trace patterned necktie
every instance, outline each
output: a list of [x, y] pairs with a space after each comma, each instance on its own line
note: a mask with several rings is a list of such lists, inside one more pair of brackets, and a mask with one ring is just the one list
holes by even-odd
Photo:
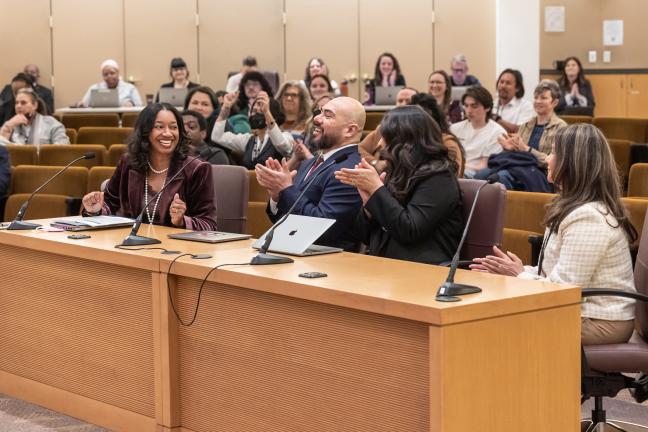
[[320, 165], [324, 162], [324, 159], [322, 155], [320, 154], [317, 159], [304, 178], [305, 181], [317, 168]]

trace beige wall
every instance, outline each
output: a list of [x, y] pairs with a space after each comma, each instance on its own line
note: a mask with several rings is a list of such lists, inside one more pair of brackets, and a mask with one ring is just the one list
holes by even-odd
[[[383, 51], [391, 51], [397, 56], [409, 85], [425, 91], [427, 76], [435, 68], [449, 69], [449, 58], [460, 51], [468, 56], [472, 73], [478, 76], [489, 89], [495, 78], [495, 0], [405, 0], [397, 3], [385, 0], [238, 0], [234, 3], [230, 0], [31, 0], [27, 2], [0, 0], [0, 11], [12, 20], [5, 20], [0, 32], [5, 41], [17, 41], [16, 34], [25, 35], [19, 42], [6, 44], [0, 71], [0, 83], [6, 83], [25, 63], [34, 62], [42, 68], [42, 84], [48, 85], [53, 72], [57, 107], [67, 106], [81, 99], [89, 85], [101, 80], [99, 66], [104, 59], [113, 58], [121, 64], [121, 77], [134, 80], [142, 96], [155, 93], [161, 83], [168, 82], [169, 62], [172, 57], [181, 56], [187, 61], [192, 79], [217, 89], [224, 88], [227, 72], [239, 69], [241, 59], [247, 55], [256, 55], [262, 69], [277, 70], [286, 79], [302, 79], [307, 59], [319, 55], [328, 63], [332, 78], [339, 82], [352, 77], [372, 76], [376, 57]], [[351, 96], [362, 97], [364, 87], [359, 79], [350, 85]], [[479, 43], [475, 43], [474, 32], [480, 34]], [[50, 39], [50, 13], [53, 23]]]
[[[553, 68], [553, 61], [575, 55], [580, 58], [585, 68], [603, 69], [608, 68], [648, 68], [648, 51], [645, 46], [647, 33], [646, 26], [646, 19], [648, 15], [648, 1], [642, 0], [541, 0], [541, 16], [544, 20], [544, 6], [565, 6], [566, 19], [565, 24], [565, 33], [544, 33], [544, 22], [541, 27], [540, 45], [541, 49], [541, 69]], [[620, 19], [624, 21], [624, 45], [608, 47], [603, 45], [602, 21], [608, 19]], [[604, 49], [612, 52], [612, 63], [602, 63], [602, 55]], [[588, 50], [597, 50], [597, 62], [589, 64], [588, 59]]]

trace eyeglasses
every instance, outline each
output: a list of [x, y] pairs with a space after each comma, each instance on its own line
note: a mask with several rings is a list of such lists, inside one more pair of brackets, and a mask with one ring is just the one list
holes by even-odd
[[284, 93], [282, 97], [286, 99], [294, 99], [299, 97], [299, 94], [295, 93]]
[[464, 68], [451, 68], [452, 72], [463, 73], [466, 71]]

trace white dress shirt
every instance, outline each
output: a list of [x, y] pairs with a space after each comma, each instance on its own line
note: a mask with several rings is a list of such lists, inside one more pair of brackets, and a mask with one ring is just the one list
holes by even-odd
[[520, 125], [525, 123], [535, 116], [536, 114], [533, 108], [533, 104], [527, 100], [519, 98], [514, 98], [506, 104], [501, 105], [498, 97], [494, 102], [493, 112], [500, 116], [503, 120], [516, 125]]

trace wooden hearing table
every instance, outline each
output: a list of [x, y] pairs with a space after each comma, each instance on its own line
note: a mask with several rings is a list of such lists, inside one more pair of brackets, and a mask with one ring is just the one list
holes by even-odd
[[[212, 267], [222, 263], [247, 263], [254, 254], [249, 240], [213, 245], [170, 240], [165, 235], [182, 230], [142, 225], [141, 234], [161, 238], [163, 248], [214, 255], [205, 261], [181, 257], [168, 272], [173, 255], [162, 255], [157, 251], [126, 251], [114, 249], [129, 229], [90, 232], [91, 239], [69, 240], [66, 233], [0, 231], [0, 260], [3, 266], [0, 293], [0, 392], [119, 431], [424, 431], [441, 432], [551, 430], [566, 432], [578, 430], [580, 377], [580, 293], [578, 288], [464, 271], [457, 272], [457, 281], [479, 285], [484, 291], [456, 303], [436, 303], [433, 295], [448, 273], [444, 268], [347, 253], [295, 259], [295, 263], [272, 266], [229, 266], [212, 272], [203, 290], [197, 319], [193, 327], [180, 327], [170, 308], [167, 281], [183, 320], [190, 320], [201, 281]], [[329, 275], [320, 279], [300, 279], [299, 272], [320, 271]]]

